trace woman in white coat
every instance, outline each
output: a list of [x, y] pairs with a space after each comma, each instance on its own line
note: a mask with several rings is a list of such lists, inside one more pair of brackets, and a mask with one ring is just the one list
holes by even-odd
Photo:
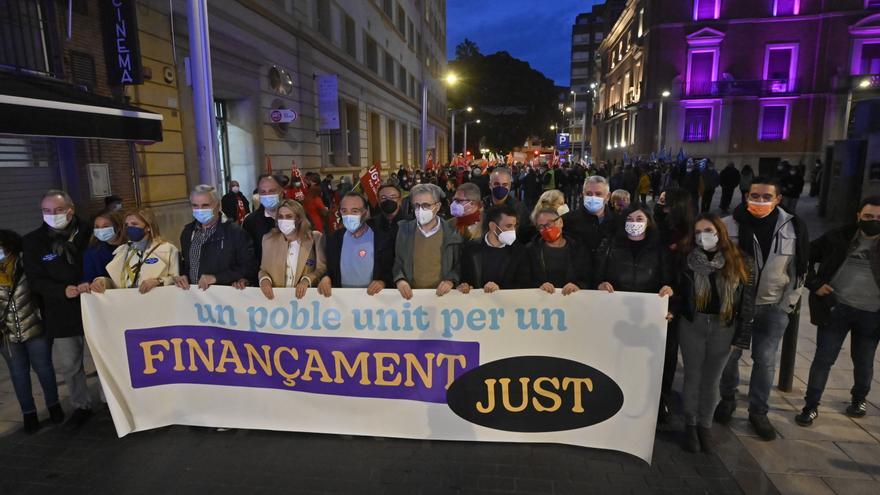
[[107, 266], [109, 277], [98, 277], [90, 284], [91, 291], [101, 293], [107, 289], [122, 288], [138, 288], [141, 293], [146, 293], [158, 286], [173, 285], [175, 279], [179, 274], [179, 251], [177, 247], [162, 238], [153, 213], [148, 209], [139, 209], [127, 213], [124, 218], [125, 229], [124, 234], [125, 242], [114, 251], [114, 257]]

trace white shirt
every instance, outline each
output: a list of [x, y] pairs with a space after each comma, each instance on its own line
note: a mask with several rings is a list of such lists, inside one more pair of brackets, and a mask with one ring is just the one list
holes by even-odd
[[437, 217], [437, 223], [435, 227], [429, 231], [423, 230], [421, 225], [417, 226], [419, 231], [425, 238], [429, 238], [438, 232], [441, 228], [441, 224], [442, 220]]
[[298, 239], [289, 243], [289, 248], [287, 258], [286, 268], [285, 287], [293, 287], [297, 285], [298, 280], [294, 280], [297, 266], [300, 247], [300, 242]]

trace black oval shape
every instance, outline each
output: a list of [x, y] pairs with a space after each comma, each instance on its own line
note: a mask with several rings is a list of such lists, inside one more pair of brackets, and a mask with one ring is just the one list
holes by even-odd
[[[467, 421], [493, 429], [521, 432], [545, 432], [571, 430], [600, 423], [614, 416], [623, 406], [624, 398], [622, 390], [609, 376], [585, 364], [567, 359], [545, 356], [517, 356], [486, 363], [457, 378], [447, 391], [447, 404], [454, 413]], [[507, 401], [502, 397], [506, 387]], [[524, 387], [527, 398], [523, 400]]]

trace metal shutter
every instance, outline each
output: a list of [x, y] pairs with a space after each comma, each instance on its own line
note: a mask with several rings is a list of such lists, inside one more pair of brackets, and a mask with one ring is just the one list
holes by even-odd
[[48, 189], [61, 189], [61, 183], [57, 155], [54, 140], [46, 138], [29, 138], [0, 135], [0, 229], [10, 229], [24, 234], [38, 227], [42, 221], [39, 200]]

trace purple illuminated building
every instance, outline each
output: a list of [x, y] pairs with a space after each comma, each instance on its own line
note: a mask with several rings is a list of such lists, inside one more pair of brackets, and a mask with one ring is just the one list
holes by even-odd
[[719, 163], [750, 164], [767, 173], [781, 160], [811, 164], [816, 158], [829, 159], [834, 142], [852, 135], [853, 125], [848, 125], [859, 105], [878, 98], [880, 83], [880, 0], [633, 0], [629, 0], [623, 13], [600, 47], [599, 85], [593, 122], [593, 151], [598, 159], [620, 159], [625, 152], [630, 156], [648, 156], [664, 147], [674, 156], [682, 147], [688, 155], [709, 157]]

